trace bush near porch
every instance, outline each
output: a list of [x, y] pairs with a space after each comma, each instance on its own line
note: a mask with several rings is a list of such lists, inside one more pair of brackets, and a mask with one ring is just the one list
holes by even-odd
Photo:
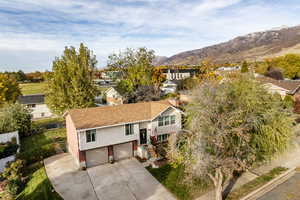
[[200, 196], [210, 189], [211, 188], [211, 184], [200, 180], [194, 180], [192, 184], [184, 183], [182, 182], [184, 174], [184, 167], [180, 166], [176, 168], [172, 167], [169, 163], [159, 168], [155, 168], [147, 167], [146, 169], [161, 183], [180, 200], [187, 200], [194, 199]]

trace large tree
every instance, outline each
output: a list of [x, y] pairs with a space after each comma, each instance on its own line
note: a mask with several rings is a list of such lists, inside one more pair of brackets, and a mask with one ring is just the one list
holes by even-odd
[[14, 78], [6, 74], [0, 74], [0, 107], [4, 105], [6, 103], [15, 103], [18, 97], [21, 93], [21, 91], [17, 82]]
[[124, 93], [130, 93], [142, 85], [148, 85], [152, 84], [152, 74], [153, 70], [152, 68], [152, 64], [154, 57], [154, 50], [149, 50], [146, 48], [131, 49], [129, 48], [124, 51], [117, 54], [113, 54], [109, 56], [108, 61], [108, 66], [110, 69], [117, 70], [121, 73], [121, 79], [122, 79], [119, 83], [121, 88], [125, 89]]
[[57, 114], [62, 114], [68, 109], [89, 107], [94, 105], [94, 101], [96, 94], [96, 89], [92, 81], [94, 71], [97, 63], [96, 58], [90, 50], [81, 43], [78, 51], [73, 47], [66, 47], [63, 54], [60, 58], [56, 58], [53, 63], [52, 69], [53, 73], [49, 76], [47, 82], [48, 86], [46, 96], [46, 101], [52, 111]]
[[176, 138], [170, 139], [170, 147], [169, 156], [174, 163], [184, 164], [186, 172], [191, 177], [209, 177], [215, 185], [216, 191], [216, 200], [222, 199], [222, 192], [224, 184], [236, 172], [240, 173], [247, 170], [257, 163], [269, 160], [276, 154], [284, 151], [288, 146], [291, 141], [292, 135], [292, 124], [291, 111], [286, 109], [278, 95], [269, 94], [263, 87], [248, 77], [243, 76], [231, 81], [227, 81], [222, 84], [211, 82], [204, 84], [192, 93], [194, 102], [186, 107], [187, 121], [187, 133]]

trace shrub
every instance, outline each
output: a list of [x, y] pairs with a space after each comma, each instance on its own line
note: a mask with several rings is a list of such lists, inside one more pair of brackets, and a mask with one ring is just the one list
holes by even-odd
[[1, 144], [0, 145], [0, 159], [3, 158], [13, 155], [17, 152], [17, 150], [19, 147], [19, 145], [14, 142], [7, 142], [9, 143]]
[[4, 133], [13, 131], [18, 130], [19, 134], [21, 137], [25, 136], [30, 135], [31, 131], [31, 117], [30, 110], [23, 106], [24, 105], [17, 104], [14, 104], [7, 106], [2, 109], [0, 115], [0, 133]]
[[7, 165], [2, 174], [3, 178], [5, 178], [8, 182], [6, 188], [10, 194], [15, 195], [22, 189], [23, 181], [23, 173], [22, 175], [23, 168], [25, 164], [25, 161], [21, 160], [17, 160], [14, 162], [12, 162]]

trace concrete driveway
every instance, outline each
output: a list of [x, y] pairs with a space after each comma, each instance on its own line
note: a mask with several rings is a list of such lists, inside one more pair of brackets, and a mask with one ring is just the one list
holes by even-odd
[[175, 200], [176, 198], [157, 181], [135, 158], [123, 160], [114, 164], [107, 164], [89, 168], [85, 171], [80, 171], [76, 170], [74, 161], [70, 154], [64, 153], [48, 158], [44, 161], [47, 174], [55, 190], [66, 200], [80, 199], [97, 200]]

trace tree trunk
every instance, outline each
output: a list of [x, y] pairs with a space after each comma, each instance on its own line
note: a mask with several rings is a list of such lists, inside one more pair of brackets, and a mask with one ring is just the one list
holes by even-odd
[[223, 176], [222, 172], [220, 168], [217, 168], [213, 177], [210, 173], [209, 176], [212, 180], [214, 184], [215, 188], [215, 200], [222, 200], [222, 195], [223, 187], [222, 182], [223, 184]]

